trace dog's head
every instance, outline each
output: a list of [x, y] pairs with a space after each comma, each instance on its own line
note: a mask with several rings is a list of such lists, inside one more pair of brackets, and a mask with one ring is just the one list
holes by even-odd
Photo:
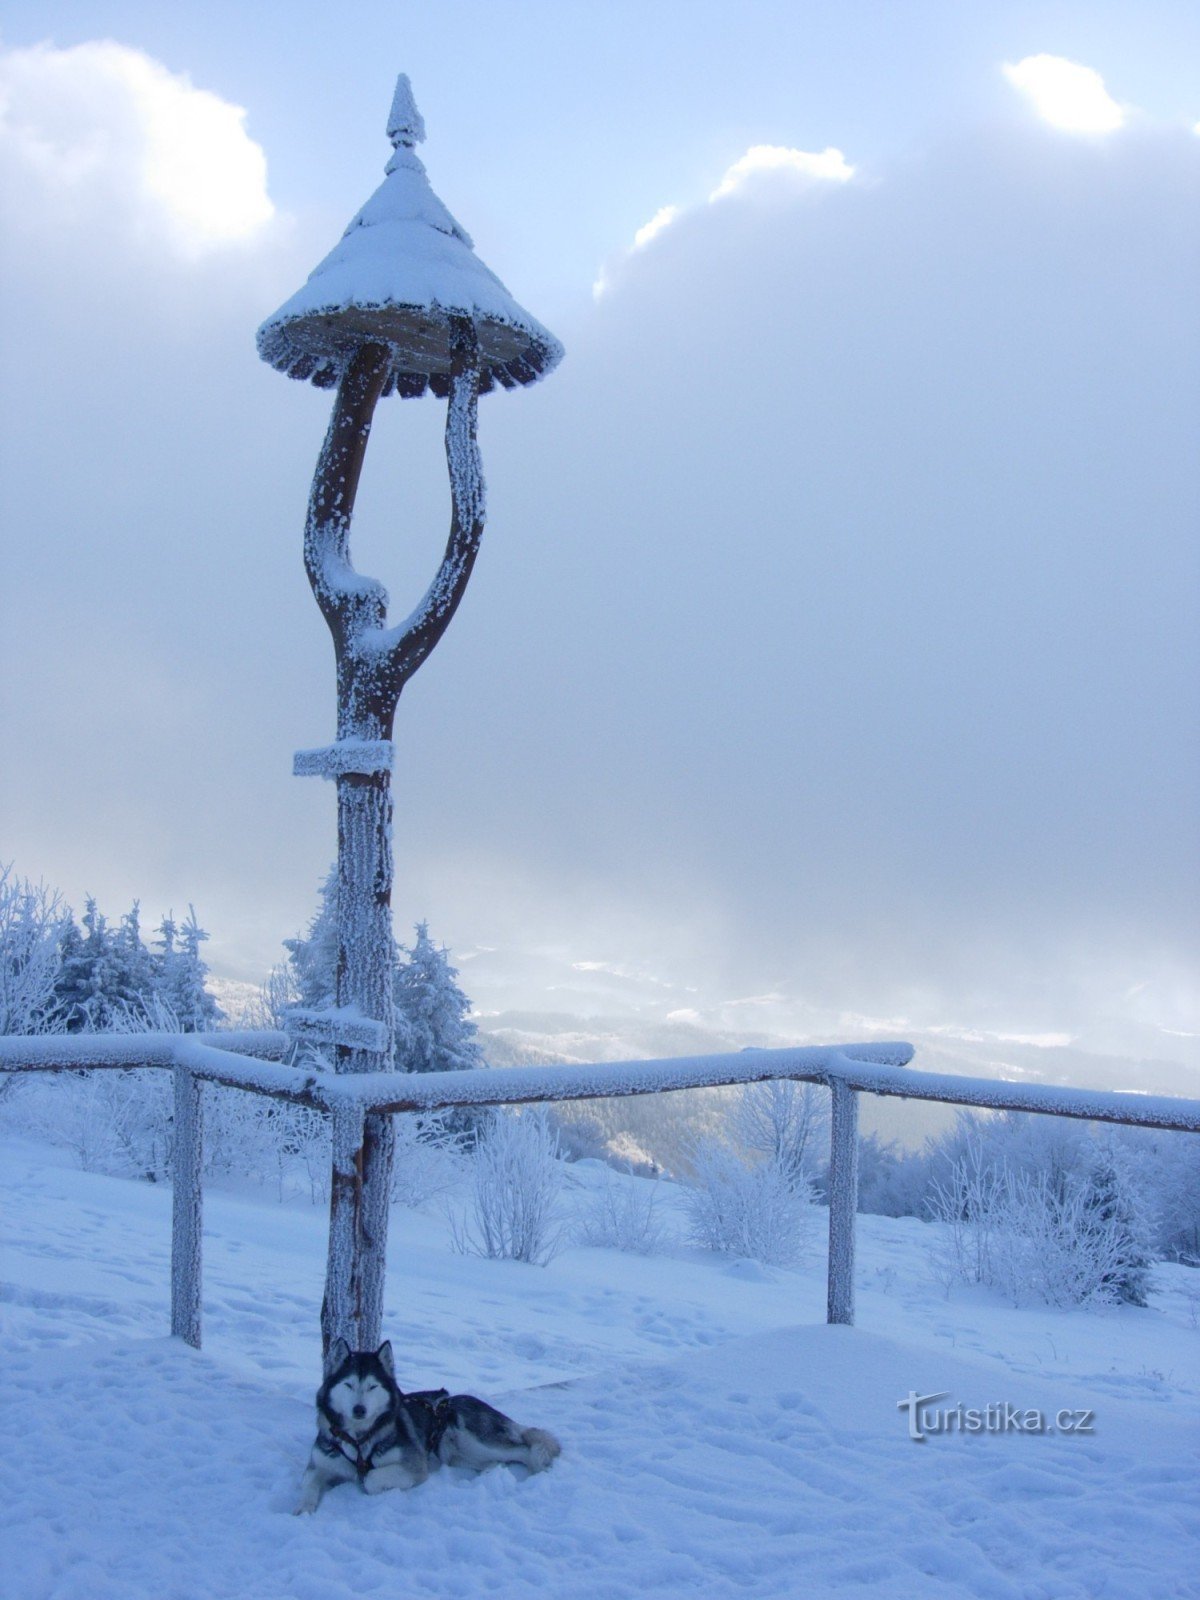
[[317, 1395], [317, 1407], [336, 1428], [354, 1438], [364, 1438], [398, 1402], [399, 1392], [395, 1381], [393, 1356], [390, 1342], [386, 1342], [373, 1352], [351, 1351], [346, 1341], [340, 1337], [332, 1344], [326, 1360], [324, 1381]]

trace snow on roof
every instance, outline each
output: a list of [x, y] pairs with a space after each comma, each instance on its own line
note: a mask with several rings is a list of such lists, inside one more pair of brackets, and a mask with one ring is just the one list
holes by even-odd
[[407, 76], [400, 75], [386, 129], [394, 147], [383, 182], [350, 223], [339, 242], [298, 291], [257, 332], [260, 357], [285, 374], [327, 388], [338, 382], [351, 356], [367, 342], [388, 345], [394, 357], [382, 392], [418, 396], [428, 387], [438, 394], [448, 393], [452, 317], [469, 317], [477, 328], [481, 360], [480, 391], [533, 383], [562, 359], [559, 342], [514, 300], [502, 283], [475, 255], [471, 238], [433, 192], [413, 145], [425, 138], [424, 123], [416, 107]]

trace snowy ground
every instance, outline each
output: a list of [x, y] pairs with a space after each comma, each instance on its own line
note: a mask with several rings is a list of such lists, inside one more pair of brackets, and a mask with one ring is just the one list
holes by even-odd
[[[197, 1354], [165, 1337], [170, 1191], [75, 1171], [62, 1151], [10, 1141], [0, 1146], [0, 1327], [3, 1347], [0, 1485], [0, 1594], [7, 1600], [344, 1600], [354, 1596], [623, 1597], [954, 1596], [1155, 1600], [1200, 1595], [1200, 1529], [1195, 1490], [1200, 1459], [1200, 1274], [1161, 1267], [1151, 1309], [1089, 1314], [1020, 1310], [959, 1289], [948, 1299], [928, 1267], [933, 1229], [917, 1222], [861, 1219], [859, 1328], [823, 1327], [823, 1263], [784, 1273], [680, 1249], [651, 1259], [573, 1247], [544, 1269], [454, 1256], [440, 1215], [396, 1211], [386, 1320], [405, 1386], [468, 1387], [562, 1436], [565, 1454], [547, 1475], [523, 1480], [504, 1468], [479, 1477], [442, 1472], [408, 1495], [334, 1491], [312, 1519], [289, 1516], [311, 1439], [324, 1230], [321, 1210], [210, 1191], [206, 1197], [205, 1351]], [[912, 1389], [957, 1403], [1095, 1411], [1094, 1436], [944, 1436], [912, 1443], [897, 1403]], [[572, 1174], [584, 1186], [597, 1177], [586, 1163]]]

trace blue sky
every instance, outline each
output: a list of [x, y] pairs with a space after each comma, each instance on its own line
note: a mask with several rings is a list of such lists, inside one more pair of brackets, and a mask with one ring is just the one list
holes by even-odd
[[[435, 187], [511, 290], [567, 344], [564, 366], [534, 392], [486, 400], [481, 428], [492, 512], [479, 569], [451, 634], [405, 695], [398, 724], [397, 921], [422, 917], [466, 958], [483, 946], [511, 1004], [580, 1005], [579, 973], [627, 973], [631, 1002], [787, 1028], [817, 1012], [1067, 1032], [1100, 1015], [1195, 1030], [1197, 813], [1196, 302], [1200, 15], [1181, 5], [494, 5], [274, 7], [11, 4], [0, 41], [6, 300], [3, 517], [12, 544], [3, 615], [7, 768], [0, 797], [0, 856], [115, 910], [138, 894], [148, 915], [194, 898], [225, 972], [258, 977], [306, 916], [332, 847], [332, 796], [288, 776], [291, 750], [323, 741], [332, 718], [329, 646], [299, 567], [303, 499], [329, 401], [255, 362], [253, 328], [299, 283], [378, 181], [394, 73], [408, 71], [430, 132], [422, 152]], [[428, 578], [446, 523], [437, 406], [390, 402], [372, 445], [355, 547], [403, 606]], [[1064, 87], [1114, 125], [1062, 127]]]

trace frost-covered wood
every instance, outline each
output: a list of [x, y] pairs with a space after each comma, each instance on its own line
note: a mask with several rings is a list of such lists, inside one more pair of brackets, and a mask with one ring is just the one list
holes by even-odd
[[297, 751], [293, 759], [293, 776], [316, 776], [331, 780], [348, 773], [369, 774], [380, 771], [392, 771], [394, 748], [390, 740], [343, 739], [327, 747]]
[[785, 1078], [829, 1085], [835, 1077], [855, 1089], [874, 1094], [1172, 1130], [1200, 1132], [1200, 1099], [1016, 1083], [903, 1070], [913, 1054], [911, 1044], [877, 1043], [802, 1047], [640, 1061], [484, 1069], [409, 1075], [397, 1073], [334, 1075], [286, 1066], [277, 1060], [291, 1048], [286, 1033], [232, 1032], [208, 1034], [25, 1036], [0, 1039], [0, 1071], [76, 1070], [91, 1068], [171, 1065], [185, 1059], [202, 1078], [325, 1109], [351, 1100], [374, 1112], [428, 1111], [456, 1107], [615, 1097]]
[[[425, 134], [407, 78], [400, 77], [386, 128], [394, 148], [383, 182], [303, 288], [258, 330], [261, 357], [292, 377], [337, 389], [330, 425], [314, 473], [304, 540], [305, 571], [333, 638], [337, 675], [336, 744], [297, 754], [295, 772], [336, 778], [338, 815], [336, 1008], [378, 1026], [369, 1040], [343, 1030], [332, 1032], [336, 1072], [355, 1076], [386, 1072], [394, 1052], [390, 742], [397, 703], [403, 687], [440, 640], [466, 591], [484, 526], [484, 486], [476, 436], [477, 396], [495, 385], [531, 384], [561, 358], [561, 346], [517, 304], [474, 254], [471, 239], [435, 196], [413, 147]], [[417, 608], [398, 626], [389, 626], [384, 585], [353, 570], [349, 544], [351, 520], [375, 408], [383, 394], [419, 395], [428, 388], [448, 401], [445, 441], [451, 496], [451, 529], [441, 564]], [[348, 1319], [346, 1263], [335, 1259], [334, 1241], [354, 1253], [359, 1339], [379, 1323], [395, 1129], [389, 1117], [358, 1103], [360, 1142], [354, 1153], [342, 1148], [335, 1161], [327, 1305], [329, 1325]], [[351, 1156], [358, 1176], [353, 1191], [345, 1178]]]
[[875, 1094], [1186, 1131], [1200, 1131], [1200, 1101], [1178, 1097], [1077, 1089], [905, 1071], [902, 1064], [913, 1055], [910, 1044], [873, 1044], [748, 1051], [730, 1054], [629, 1062], [509, 1068], [364, 1079], [325, 1080], [321, 1090], [327, 1097], [353, 1095], [370, 1105], [394, 1111], [429, 1111], [448, 1107], [613, 1097], [786, 1078], [830, 1085], [835, 1078], [858, 1090]]
[[360, 1234], [362, 1199], [364, 1117], [360, 1106], [347, 1101], [332, 1113], [332, 1164], [328, 1250], [325, 1288], [321, 1314], [322, 1345], [326, 1353], [336, 1338], [345, 1338], [351, 1349], [377, 1348], [379, 1341], [377, 1336], [372, 1339], [363, 1326], [363, 1272], [364, 1254]]
[[379, 1053], [388, 1047], [387, 1027], [379, 1022], [361, 1017], [354, 1013], [333, 1008], [327, 1011], [317, 1011], [294, 1007], [289, 1009], [286, 1016], [287, 1031], [295, 1037], [321, 1043], [339, 1045]]
[[858, 1093], [841, 1078], [833, 1077], [830, 1082], [832, 1104], [829, 1185], [829, 1233], [827, 1289], [827, 1321], [832, 1324], [852, 1325], [854, 1321], [855, 1234], [858, 1192]]
[[321, 1082], [329, 1076], [309, 1068], [299, 1068], [273, 1060], [257, 1060], [241, 1055], [232, 1055], [192, 1036], [177, 1037], [177, 1060], [188, 1067], [202, 1081], [216, 1083], [322, 1110], [328, 1109]]
[[[478, 344], [473, 324], [460, 317], [454, 329], [446, 444], [451, 491], [451, 529], [442, 563], [422, 602], [401, 626], [388, 629], [383, 585], [355, 573], [350, 556], [349, 533], [359, 479], [388, 358], [382, 347], [367, 344], [352, 359], [340, 386], [314, 478], [305, 537], [305, 562], [310, 584], [333, 637], [337, 672], [338, 745], [369, 746], [389, 742], [401, 689], [439, 641], [465, 592], [484, 527], [483, 483], [476, 440]], [[335, 1067], [340, 1074], [374, 1074], [387, 1070], [393, 1055], [392, 806], [389, 765], [377, 762], [367, 770], [338, 770], [338, 909], [336, 1003], [339, 1012], [376, 1025], [370, 1042], [335, 1037]], [[335, 1170], [328, 1292], [336, 1300], [341, 1278], [333, 1257], [333, 1237], [353, 1239], [365, 1285], [357, 1312], [364, 1330], [377, 1328], [381, 1315], [394, 1131], [386, 1115], [368, 1114], [356, 1159], [359, 1176], [351, 1223], [337, 1208], [350, 1205], [349, 1191]]]
[[[334, 1165], [328, 1277], [321, 1324], [326, 1341], [340, 1333], [352, 1343], [379, 1343], [387, 1199], [368, 1196], [365, 1177], [372, 1163], [383, 1172], [391, 1152], [377, 1142], [392, 1139], [392, 1112], [623, 1096], [780, 1078], [827, 1084], [834, 1102], [830, 1221], [829, 1320], [850, 1321], [853, 1316], [853, 1242], [857, 1092], [866, 1092], [1177, 1130], [1200, 1131], [1200, 1100], [1027, 1085], [906, 1071], [913, 1047], [903, 1043], [848, 1044], [647, 1061], [415, 1074], [331, 1073], [293, 1068], [276, 1059], [290, 1048], [285, 1033], [231, 1032], [202, 1035], [28, 1036], [0, 1039], [0, 1072], [177, 1066], [176, 1093], [183, 1098], [177, 1160], [195, 1164], [196, 1183], [178, 1188], [172, 1261], [186, 1264], [173, 1279], [172, 1326], [183, 1336], [199, 1341], [199, 1261], [200, 1083], [208, 1080], [327, 1111], [334, 1119]], [[194, 1193], [194, 1210], [184, 1201]]]
[[415, 1074], [389, 1074], [380, 1078], [325, 1078], [321, 1090], [332, 1099], [354, 1096], [373, 1108], [395, 1111], [427, 1111], [462, 1105], [492, 1105], [612, 1097], [750, 1083], [781, 1077], [826, 1084], [833, 1075], [878, 1063], [893, 1063], [911, 1060], [912, 1046], [905, 1043], [871, 1043], [840, 1046], [812, 1046], [769, 1050], [749, 1049], [734, 1053], [620, 1062], [499, 1068]]
[[208, 1033], [155, 1032], [128, 1034], [25, 1035], [0, 1039], [0, 1072], [74, 1070], [160, 1066], [173, 1066], [179, 1050], [186, 1045], [197, 1045], [241, 1059], [254, 1069], [260, 1061], [280, 1061], [292, 1048], [287, 1034], [274, 1030], [231, 1030]]
[[455, 321], [466, 319], [480, 331], [480, 392], [534, 383], [561, 360], [562, 346], [515, 299], [475, 253], [470, 236], [433, 191], [415, 147], [426, 135], [406, 77], [400, 76], [387, 125], [393, 149], [382, 184], [351, 221], [335, 248], [317, 265], [304, 286], [258, 329], [258, 350], [263, 359], [287, 375], [328, 388], [339, 382], [362, 345], [373, 342], [387, 353], [382, 392], [416, 397], [429, 390], [442, 397], [447, 394]]
[[174, 1136], [172, 1174], [171, 1333], [197, 1349], [201, 1346], [202, 1256], [202, 1199], [203, 1115], [201, 1083], [185, 1065], [174, 1066]]

